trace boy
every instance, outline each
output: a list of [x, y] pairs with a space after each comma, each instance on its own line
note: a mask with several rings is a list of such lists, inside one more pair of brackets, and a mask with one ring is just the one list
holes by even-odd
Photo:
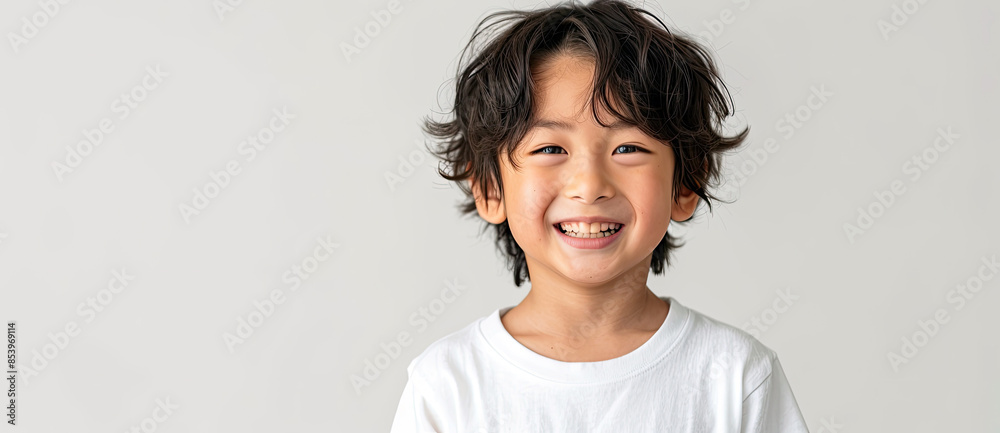
[[[669, 221], [690, 221], [701, 198], [711, 208], [712, 195], [705, 188], [718, 180], [722, 153], [740, 146], [749, 130], [727, 138], [713, 130], [729, 113], [715, 66], [703, 47], [642, 17], [650, 13], [618, 1], [598, 0], [586, 6], [570, 3], [535, 11], [497, 11], [480, 23], [466, 52], [483, 32], [510, 22], [458, 76], [453, 122], [427, 122], [426, 130], [446, 144], [438, 154], [451, 165], [451, 173], [439, 172], [446, 179], [457, 181], [469, 198], [461, 210], [475, 212], [496, 229], [498, 248], [507, 255], [516, 286], [531, 280], [530, 291], [519, 305], [502, 308], [435, 342], [408, 365], [408, 377], [391, 430], [395, 432], [808, 432], [776, 353], [745, 332], [689, 309], [671, 297], [658, 297], [646, 285], [649, 270], [661, 275], [670, 250], [679, 246], [668, 232]], [[492, 17], [506, 18], [483, 28]]]

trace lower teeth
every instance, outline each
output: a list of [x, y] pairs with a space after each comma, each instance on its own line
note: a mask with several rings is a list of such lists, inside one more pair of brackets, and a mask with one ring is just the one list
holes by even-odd
[[592, 233], [582, 234], [574, 232], [562, 232], [570, 237], [581, 238], [600, 238], [610, 236], [612, 235], [617, 231], [613, 230], [607, 230], [609, 231], [604, 231], [596, 233]]

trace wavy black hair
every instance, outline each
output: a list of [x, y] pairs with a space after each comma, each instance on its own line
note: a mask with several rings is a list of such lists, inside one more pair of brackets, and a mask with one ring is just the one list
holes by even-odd
[[[721, 179], [722, 154], [738, 147], [747, 137], [749, 126], [730, 138], [721, 134], [724, 119], [733, 113], [726, 104], [732, 100], [708, 51], [688, 36], [676, 33], [647, 11], [620, 0], [597, 0], [583, 6], [574, 0], [537, 10], [504, 10], [490, 14], [479, 23], [459, 59], [453, 119], [441, 123], [425, 117], [422, 130], [440, 142], [440, 148], [429, 150], [446, 163], [447, 171], [438, 166], [438, 174], [449, 181], [455, 181], [467, 197], [458, 207], [462, 214], [476, 213], [475, 196], [466, 180], [475, 179], [485, 199], [494, 188], [503, 197], [499, 158], [504, 153], [510, 162], [517, 144], [524, 138], [534, 117], [532, 68], [562, 53], [592, 60], [595, 65], [595, 83], [590, 101], [595, 120], [604, 127], [597, 115], [598, 103], [617, 119], [636, 126], [651, 137], [670, 143], [676, 159], [673, 184], [675, 198], [681, 185], [694, 192], [711, 210], [712, 200], [720, 200], [707, 190]], [[498, 224], [484, 223], [483, 230], [495, 226], [497, 248], [505, 255], [517, 287], [530, 278], [524, 253], [513, 237], [507, 221]], [[662, 274], [671, 250], [684, 245], [668, 232], [653, 252], [651, 268], [656, 275]]]

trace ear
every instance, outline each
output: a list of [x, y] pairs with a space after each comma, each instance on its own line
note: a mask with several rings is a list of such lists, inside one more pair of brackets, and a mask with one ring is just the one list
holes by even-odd
[[[692, 217], [698, 203], [700, 197], [691, 190], [681, 184], [671, 212], [671, 220], [676, 221], [686, 221]], [[708, 172], [708, 160], [704, 165], [705, 172]]]
[[[506, 211], [504, 201], [497, 198], [498, 194], [495, 184], [491, 189], [487, 198], [483, 199], [479, 185], [474, 178], [468, 179], [470, 188], [473, 192], [478, 213], [483, 219], [493, 224], [500, 224], [506, 220]], [[466, 165], [467, 170], [471, 166], [471, 162]]]
[[686, 187], [681, 185], [677, 194], [676, 201], [672, 204], [673, 206], [671, 212], [671, 220], [676, 221], [685, 221], [691, 218], [697, 206], [700, 197], [694, 192]]

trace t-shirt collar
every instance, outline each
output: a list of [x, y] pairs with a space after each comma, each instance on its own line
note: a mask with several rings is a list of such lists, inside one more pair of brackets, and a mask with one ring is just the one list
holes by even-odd
[[613, 359], [593, 362], [565, 362], [543, 356], [529, 349], [513, 338], [503, 325], [499, 317], [514, 306], [499, 308], [480, 322], [480, 334], [499, 356], [525, 372], [544, 379], [564, 383], [597, 383], [618, 380], [640, 373], [669, 355], [687, 329], [689, 321], [689, 310], [672, 297], [663, 296], [659, 298], [669, 303], [670, 307], [666, 318], [657, 331], [643, 344], [631, 352]]

